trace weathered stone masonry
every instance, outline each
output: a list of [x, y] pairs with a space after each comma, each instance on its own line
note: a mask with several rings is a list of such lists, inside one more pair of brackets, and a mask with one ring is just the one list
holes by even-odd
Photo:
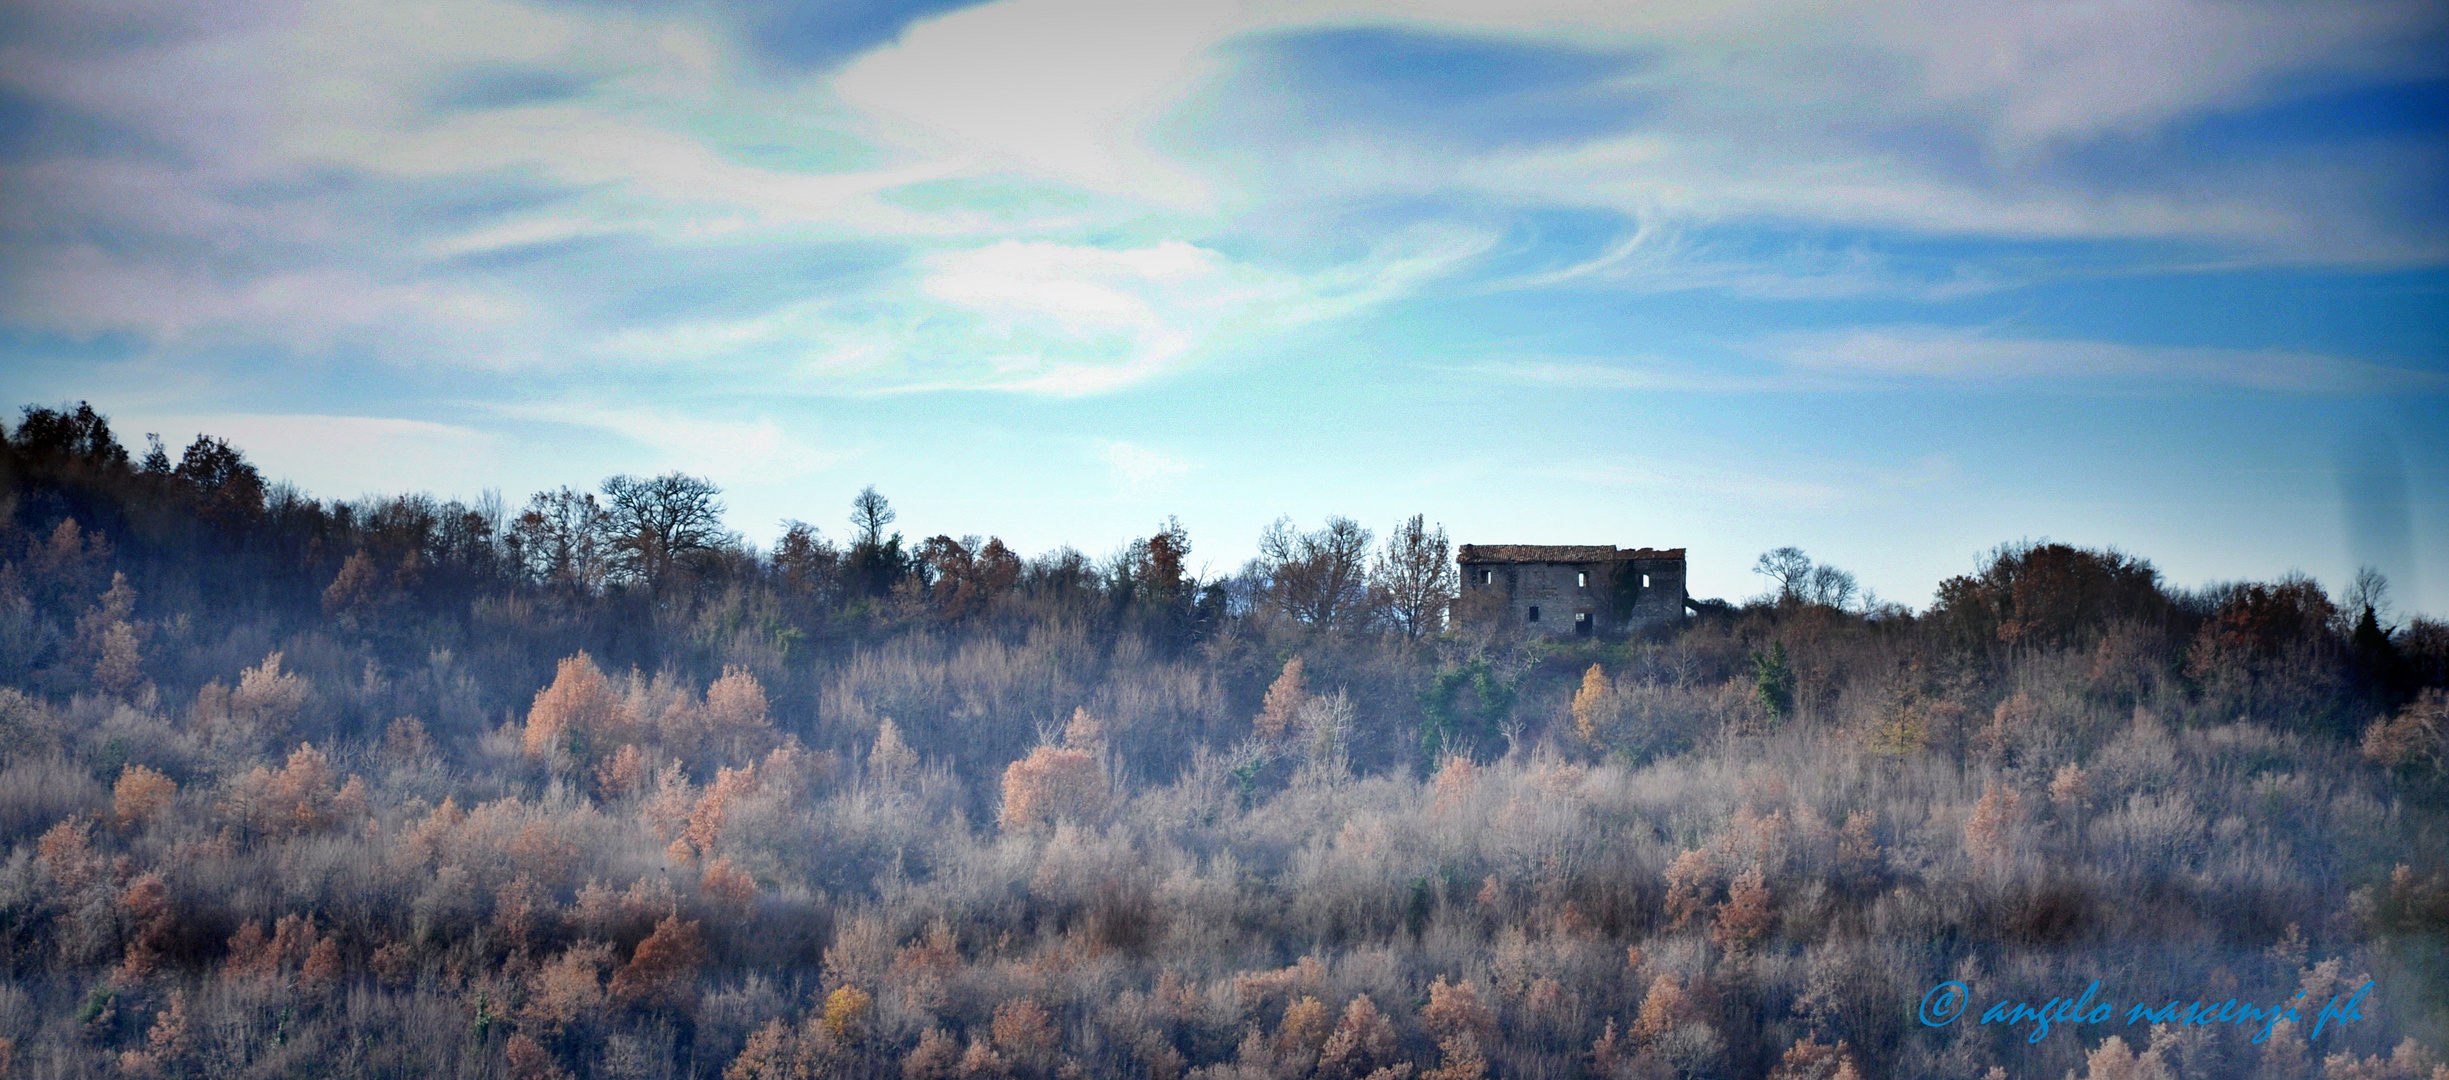
[[[1486, 619], [1497, 613], [1528, 632], [1556, 635], [1617, 635], [1683, 619], [1686, 611], [1685, 549], [1620, 549], [1610, 545], [1464, 545], [1458, 551], [1463, 599], [1455, 610]], [[1502, 605], [1487, 600], [1501, 596]]]

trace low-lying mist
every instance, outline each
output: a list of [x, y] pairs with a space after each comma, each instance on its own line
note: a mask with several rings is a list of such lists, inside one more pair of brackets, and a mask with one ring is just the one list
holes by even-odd
[[[1858, 600], [1847, 575], [1788, 548], [1761, 557], [1766, 593], [1626, 638], [1549, 638], [1457, 613], [1449, 539], [1417, 517], [1378, 536], [1350, 520], [1270, 531], [1259, 559], [1216, 581], [1187, 572], [1191, 538], [1170, 522], [1113, 555], [1017, 554], [990, 536], [904, 540], [884, 495], [862, 492], [840, 537], [796, 522], [770, 552], [721, 531], [718, 490], [678, 473], [463, 505], [419, 496], [325, 503], [264, 479], [221, 440], [132, 455], [90, 409], [27, 409], [0, 456], [0, 1076], [959, 1077], [1335, 1078], [1834, 1077], [2449, 1079], [2449, 625], [2393, 616], [2376, 574], [2334, 593], [2305, 578], [2179, 591], [2136, 555], [2044, 544], [2003, 546], [1916, 610]], [[1991, 1006], [2075, 998], [2096, 982], [2106, 1022], [1982, 1021]], [[1971, 998], [1961, 1017], [1931, 1023], [1934, 988], [1956, 982]], [[2297, 1022], [2238, 1021], [2237, 1004], [2297, 1007]], [[2315, 1016], [2370, 985], [2350, 1021]]]

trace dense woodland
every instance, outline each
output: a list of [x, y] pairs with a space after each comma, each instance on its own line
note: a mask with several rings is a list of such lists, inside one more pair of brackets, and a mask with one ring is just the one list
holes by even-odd
[[[2337, 595], [2306, 578], [2180, 590], [2135, 556], [2042, 543], [2005, 545], [1915, 610], [1858, 600], [1848, 576], [1789, 548], [1760, 557], [1765, 594], [1629, 640], [1536, 641], [1445, 612], [1454, 579], [1446, 537], [1416, 517], [1380, 538], [1350, 520], [1270, 529], [1255, 561], [1216, 581], [1192, 573], [1191, 538], [1168, 522], [1114, 554], [1018, 554], [990, 537], [903, 538], [883, 495], [836, 493], [762, 552], [722, 529], [720, 491], [690, 476], [632, 477], [472, 505], [414, 496], [331, 503], [271, 482], [222, 440], [134, 451], [86, 408], [27, 408], [0, 451], [0, 1076], [788, 1077], [1463, 1080], [1479, 1077], [2449, 1078], [2434, 1051], [2449, 1045], [2449, 626], [2390, 614], [2385, 584], [2368, 575]], [[1970, 984], [1975, 1006], [2076, 995], [2095, 978], [2121, 1015], [2103, 1025], [1920, 1024], [1915, 1003], [1944, 979]], [[2285, 1003], [2305, 994], [2299, 1025], [2125, 1023], [2134, 1000]], [[2317, 1005], [2371, 982], [2360, 1020], [2311, 1034]]]

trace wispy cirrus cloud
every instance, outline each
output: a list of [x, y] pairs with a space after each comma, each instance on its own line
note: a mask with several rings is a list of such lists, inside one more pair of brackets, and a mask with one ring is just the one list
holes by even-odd
[[[1409, 213], [1380, 216], [1386, 232], [1472, 228], [1531, 207], [1577, 206], [1616, 216], [1600, 255], [1562, 244], [1548, 269], [1493, 280], [1488, 288], [1712, 289], [1768, 298], [1891, 294], [1937, 298], [2025, 279], [1976, 254], [1937, 268], [1902, 267], [1882, 242], [1760, 243], [1749, 234], [1830, 228], [2003, 240], [2178, 242], [2202, 259], [2437, 261], [2445, 249], [2437, 215], [2406, 212], [2422, 192], [2393, 178], [2442, 168], [2420, 139], [2380, 137], [2227, 159], [2190, 152], [2183, 124], [2250, 111], [2302, 85], [2436, 78], [2444, 18], [2432, 4], [2376, 0], [2304, 10], [2200, 0], [2160, 0], [2116, 10], [1922, 5], [1389, 3], [1124, 5], [1098, 0], [866, 5], [825, 15], [448, 0], [441, 9], [241, 4], [214, 20], [57, 4], [0, 40], [7, 86], [44, 119], [0, 167], [14, 222], [1, 242], [7, 320], [17, 327], [210, 343], [257, 335], [310, 353], [356, 337], [399, 360], [544, 358], [607, 332], [599, 316], [565, 309], [607, 269], [539, 255], [605, 238], [686, 293], [708, 247], [863, 239], [911, 247], [910, 277], [876, 284], [872, 301], [939, 300], [978, 336], [957, 350], [986, 358], [960, 376], [913, 372], [906, 385], [996, 385], [1074, 395], [1118, 388], [1195, 350], [1215, 295], [1097, 324], [1056, 294], [1114, 288], [1110, 269], [1150, 249], [1258, 238], [1328, 268], [1251, 303], [1341, 316], [1369, 305], [1318, 305], [1341, 288], [1343, 233], [1284, 234], [1274, 222], [1327, 219], [1286, 209], [1438, 194]], [[1062, 251], [1079, 275], [1022, 298], [951, 263], [1014, 258]], [[1141, 359], [1116, 365], [1042, 349], [1012, 378], [1013, 337], [1032, 325]], [[432, 188], [527, 176], [537, 196], [443, 209]], [[866, 322], [870, 334], [935, 334], [924, 350], [942, 356], [944, 323], [925, 311]], [[1441, 276], [1394, 273], [1378, 287], [1393, 295]], [[1031, 184], [1061, 205], [1026, 211]], [[2104, 146], [2127, 165], [2097, 167]]]
[[2292, 395], [2378, 395], [2449, 390], [2449, 375], [2340, 356], [2292, 350], [2148, 346], [2113, 341], [2002, 336], [1981, 328], [1902, 324], [1779, 334], [1741, 344], [1709, 360], [1654, 354], [1619, 357], [1532, 357], [1492, 360], [1454, 367], [1456, 373], [1542, 385], [1604, 390], [1728, 393], [1856, 392], [1906, 384], [1970, 386], [2048, 384], [2069, 389], [2120, 387], [2177, 393], [2224, 385]]
[[1924, 326], [1854, 328], [1833, 332], [1781, 335], [1759, 347], [1793, 373], [1837, 379], [1909, 379], [1960, 382], [2050, 381], [2171, 385], [2231, 385], [2284, 393], [2373, 394], [2449, 388], [2449, 376], [2344, 357], [2285, 350], [2149, 346], [2107, 341], [1994, 336], [1976, 329]]
[[121, 335], [164, 357], [257, 349], [288, 360], [533, 372], [558, 389], [653, 371], [806, 396], [981, 389], [1059, 399], [1108, 395], [1320, 323], [1350, 319], [1364, 337], [1402, 333], [1384, 320], [1416, 298], [1709, 294], [1763, 306], [1882, 302], [1851, 331], [1766, 339], [1735, 367], [1540, 359], [1516, 375], [1653, 389], [1833, 388], [1907, 379], [2120, 378], [2302, 389], [2430, 385], [2345, 358], [1947, 334], [1917, 327], [1926, 306], [2136, 268], [2423, 267], [2449, 260], [2437, 124], [2341, 135], [2271, 117], [2308, 94], [2438, 81], [2449, 17], [2419, 0], [2356, 0], [2315, 11], [2206, 0], [2044, 11], [1994, 0], [1965, 4], [1489, 4], [1475, 0], [1126, 4], [1105, 0], [877, 3], [799, 10], [447, 0], [414, 13], [361, 0], [303, 8], [247, 0], [213, 19], [70, 2], [0, 32], [0, 107], [30, 116], [0, 161], [0, 328], [28, 334]]
[[1461, 231], [1416, 232], [1392, 237], [1349, 260], [1305, 271], [1233, 257], [1219, 250], [1174, 239], [1131, 247], [1010, 239], [972, 247], [943, 247], [912, 258], [908, 277], [862, 292], [795, 299], [749, 314], [622, 331], [599, 343], [601, 354], [645, 363], [687, 362], [754, 373], [771, 385], [802, 393], [867, 393], [962, 390], [1073, 397], [1109, 392], [1180, 368], [1205, 351], [1301, 325], [1363, 312], [1466, 265], [1489, 247], [1492, 237]]

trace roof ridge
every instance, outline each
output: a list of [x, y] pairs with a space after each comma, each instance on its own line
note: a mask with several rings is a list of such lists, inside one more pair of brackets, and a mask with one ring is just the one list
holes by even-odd
[[1457, 562], [1600, 562], [1645, 559], [1683, 559], [1687, 549], [1625, 548], [1607, 545], [1462, 544], [1457, 549]]

